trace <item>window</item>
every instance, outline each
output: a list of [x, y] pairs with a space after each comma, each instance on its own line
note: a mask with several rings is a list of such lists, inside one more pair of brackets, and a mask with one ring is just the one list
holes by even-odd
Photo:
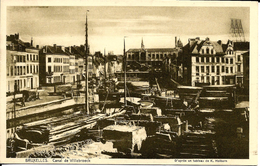
[[163, 54], [160, 54], [160, 58], [162, 59], [163, 58]]
[[238, 72], [241, 72], [241, 66], [239, 65], [237, 65], [238, 69]]
[[230, 63], [229, 62], [228, 58], [226, 58], [226, 64]]
[[209, 54], [209, 48], [206, 48], [206, 54]]
[[220, 73], [220, 67], [218, 66], [216, 67], [217, 73], [218, 76]]
[[19, 66], [15, 67], [17, 68], [17, 75], [19, 75]]
[[29, 73], [29, 65], [27, 65], [27, 73]]
[[209, 57], [206, 57], [206, 62], [209, 62]]
[[220, 77], [218, 75], [216, 78], [216, 84], [219, 85], [220, 83], [220, 79], [219, 81]]
[[241, 59], [240, 55], [236, 56], [238, 57], [238, 62], [242, 61], [241, 60]]
[[51, 58], [49, 56], [48, 61], [49, 62], [51, 62]]
[[33, 59], [35, 62], [35, 55], [33, 55]]
[[212, 85], [215, 85], [215, 78], [216, 77], [212, 76], [212, 83], [211, 81]]
[[196, 57], [196, 62], [199, 62], [199, 57]]
[[230, 67], [230, 73], [233, 73], [233, 67]]
[[226, 67], [226, 73], [229, 73], [228, 67]]
[[204, 62], [204, 57], [201, 57], [201, 62]]
[[27, 61], [29, 61], [29, 54], [27, 54]]
[[206, 78], [206, 83], [209, 83], [210, 81], [210, 77], [208, 75]]
[[204, 66], [201, 66], [201, 72], [204, 73]]
[[47, 78], [47, 82], [50, 83], [51, 83], [51, 78]]
[[156, 59], [159, 59], [159, 54], [156, 54]]
[[212, 48], [211, 50], [211, 54], [214, 54], [214, 50]]
[[202, 49], [202, 54], [204, 54], [204, 49]]
[[233, 58], [230, 58], [230, 64], [233, 64]]
[[11, 76], [13, 76], [13, 66], [11, 66]]
[[206, 66], [206, 72], [208, 76], [209, 73], [209, 66]]
[[214, 73], [215, 71], [215, 66], [211, 66], [211, 72]]
[[30, 65], [30, 73], [32, 73], [32, 65]]
[[199, 66], [196, 66], [196, 75], [199, 75]]
[[36, 55], [36, 59], [38, 62], [38, 55]]
[[210, 58], [212, 59], [212, 63], [215, 63], [215, 57]]
[[218, 63], [220, 62], [220, 58], [218, 56], [216, 59], [217, 64]]
[[225, 72], [225, 68], [226, 67], [222, 66], [222, 73]]
[[222, 85], [226, 84], [225, 83], [225, 77], [224, 76], [220, 77], [222, 78]]
[[221, 59], [222, 63], [225, 63], [225, 58], [222, 57]]
[[30, 61], [32, 61], [32, 54], [30, 54]]
[[25, 70], [26, 72], [25, 66], [23, 66], [23, 75], [25, 75]]
[[51, 66], [48, 66], [48, 71], [50, 74], [51, 70]]
[[201, 76], [201, 80], [203, 84], [204, 82], [204, 76]]

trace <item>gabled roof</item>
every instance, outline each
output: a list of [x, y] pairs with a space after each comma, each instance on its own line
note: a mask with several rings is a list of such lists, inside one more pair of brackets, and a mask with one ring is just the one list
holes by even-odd
[[[194, 54], [199, 54], [200, 51], [203, 46], [207, 43], [211, 44], [215, 50], [216, 52], [216, 54], [222, 54], [224, 53], [222, 44], [218, 42], [214, 41], [211, 41], [190, 39], [191, 42], [190, 42], [183, 47], [184, 52], [185, 52], [189, 51], [187, 52]], [[226, 47], [225, 45], [224, 47]]]
[[54, 46], [46, 46], [46, 50], [48, 54], [52, 54], [65, 55], [70, 55], [68, 53], [62, 50], [60, 46], [52, 47]]
[[222, 44], [220, 44], [217, 42], [214, 41], [210, 43], [213, 45], [213, 46], [216, 52], [216, 54], [220, 53], [224, 53], [223, 49], [221, 45]]

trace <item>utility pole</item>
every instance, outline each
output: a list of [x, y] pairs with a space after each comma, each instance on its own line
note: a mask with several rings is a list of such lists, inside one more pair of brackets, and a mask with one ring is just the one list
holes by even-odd
[[124, 105], [127, 106], [126, 93], [127, 95], [126, 86], [126, 60], [125, 45], [125, 36], [124, 38], [124, 51], [123, 49], [124, 53]]
[[86, 18], [86, 33], [85, 38], [86, 36], [85, 43], [86, 47], [85, 66], [86, 75], [85, 84], [85, 107], [87, 114], [88, 116], [90, 112], [89, 111], [89, 107], [88, 92], [88, 58], [89, 54], [88, 39], [88, 26], [87, 13], [90, 11], [88, 10], [87, 9]]

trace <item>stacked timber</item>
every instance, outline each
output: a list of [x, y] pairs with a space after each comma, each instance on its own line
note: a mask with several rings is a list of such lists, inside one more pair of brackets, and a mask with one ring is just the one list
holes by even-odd
[[200, 96], [199, 101], [200, 108], [204, 108], [225, 109], [234, 108], [236, 103], [236, 97], [235, 86], [231, 85], [218, 85], [214, 86], [207, 86], [203, 87], [203, 90]]

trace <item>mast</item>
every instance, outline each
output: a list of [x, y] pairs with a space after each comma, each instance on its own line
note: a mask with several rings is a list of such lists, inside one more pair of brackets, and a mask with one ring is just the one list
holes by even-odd
[[88, 58], [89, 54], [88, 41], [88, 26], [87, 15], [88, 11], [87, 9], [86, 18], [86, 36], [85, 34], [86, 39], [85, 40], [86, 50], [85, 55], [86, 53], [85, 58], [85, 68], [86, 72], [85, 87], [85, 108], [88, 116], [89, 114], [89, 107], [88, 92]]
[[107, 78], [106, 69], [106, 62], [107, 64], [106, 59], [106, 50], [104, 48], [104, 57], [105, 61], [104, 66], [104, 70], [105, 80]]
[[124, 105], [127, 106], [126, 93], [127, 95], [126, 88], [126, 60], [125, 45], [125, 36], [124, 39]]

